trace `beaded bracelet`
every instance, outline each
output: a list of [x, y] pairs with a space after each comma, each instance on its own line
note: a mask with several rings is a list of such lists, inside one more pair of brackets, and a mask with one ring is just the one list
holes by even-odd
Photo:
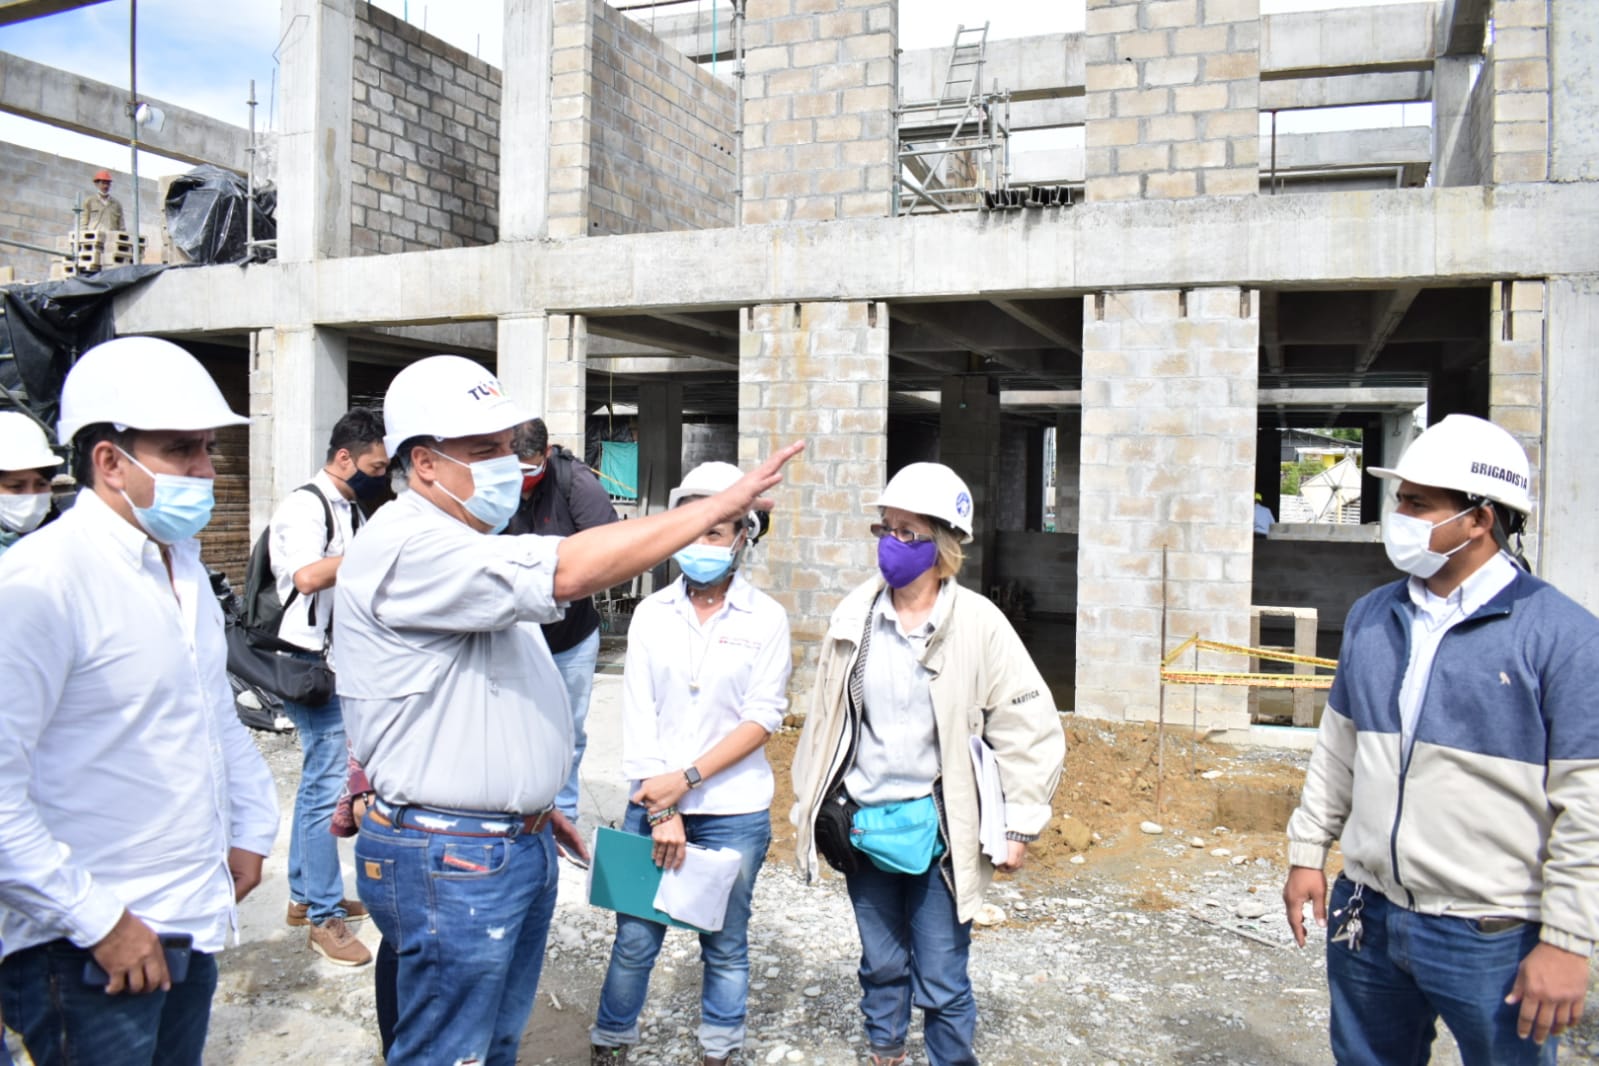
[[652, 828], [669, 820], [679, 814], [678, 809], [674, 806], [672, 806], [652, 814], [647, 814], [647, 819], [648, 823]]
[[1007, 831], [1005, 835], [1007, 840], [1027, 844], [1035, 843], [1038, 838], [1038, 834], [1029, 834], [1013, 831]]

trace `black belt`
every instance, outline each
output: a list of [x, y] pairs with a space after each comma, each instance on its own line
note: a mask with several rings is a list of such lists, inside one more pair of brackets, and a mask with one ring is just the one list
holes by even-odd
[[368, 813], [378, 825], [442, 834], [473, 837], [498, 837], [513, 838], [526, 834], [532, 835], [540, 833], [548, 823], [554, 811], [553, 806], [531, 815], [495, 812], [466, 811], [413, 804], [402, 805], [392, 804], [376, 796]]

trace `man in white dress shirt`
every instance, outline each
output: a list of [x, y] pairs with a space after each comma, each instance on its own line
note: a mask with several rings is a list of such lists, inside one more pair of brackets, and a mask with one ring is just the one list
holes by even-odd
[[572, 602], [650, 569], [718, 523], [748, 511], [800, 445], [785, 447], [725, 491], [649, 517], [601, 526], [566, 537], [499, 536], [520, 504], [522, 469], [512, 446], [512, 428], [529, 419], [488, 370], [460, 356], [440, 355], [414, 362], [396, 376], [385, 397], [386, 449], [406, 475], [406, 489], [368, 522], [346, 552], [336, 588], [337, 686], [352, 750], [376, 790], [356, 845], [359, 894], [377, 926], [398, 951], [398, 1016], [389, 1066], [459, 1062], [510, 1066], [532, 1007], [556, 894], [555, 834], [582, 856], [587, 852], [553, 802], [569, 774], [574, 743], [565, 686], [539, 630]]
[[200, 1064], [217, 972], [214, 955], [238, 926], [235, 904], [258, 883], [278, 825], [275, 790], [266, 765], [235, 715], [226, 667], [223, 619], [193, 538], [210, 518], [214, 470], [210, 456], [216, 427], [242, 424], [198, 361], [174, 344], [154, 338], [126, 337], [98, 345], [78, 360], [63, 383], [58, 436], [73, 441], [80, 494], [72, 510], [0, 557], [0, 675], [6, 687], [0, 717], [0, 1006], [37, 1065], [65, 1062]]

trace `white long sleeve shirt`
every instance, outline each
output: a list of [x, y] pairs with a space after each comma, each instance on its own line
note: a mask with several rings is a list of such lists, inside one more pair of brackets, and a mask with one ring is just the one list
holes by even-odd
[[278, 631], [279, 638], [311, 652], [321, 652], [327, 644], [335, 597], [332, 587], [304, 596], [289, 597], [294, 591], [294, 576], [299, 570], [328, 558], [343, 556], [354, 532], [352, 505], [325, 470], [319, 470], [310, 483], [324, 494], [333, 518], [333, 534], [329, 540], [327, 515], [322, 502], [312, 492], [295, 489], [280, 502], [270, 521], [269, 549], [279, 602], [287, 604]]
[[63, 937], [85, 948], [107, 936], [125, 908], [159, 932], [190, 933], [198, 950], [217, 951], [235, 926], [234, 889], [225, 859], [231, 846], [266, 856], [278, 829], [275, 789], [266, 764], [236, 717], [226, 667], [223, 619], [193, 539], [172, 546], [170, 580], [158, 546], [88, 489], [69, 512], [0, 558], [0, 796], [0, 942], [7, 953]]
[[[680, 579], [641, 602], [630, 623], [623, 686], [623, 769], [634, 791], [645, 778], [687, 767], [746, 720], [770, 732], [782, 725], [791, 662], [790, 628], [785, 610], [736, 572], [721, 610], [701, 624]], [[774, 788], [772, 772], [761, 747], [686, 794], [677, 806], [687, 814], [748, 814], [770, 808]]]

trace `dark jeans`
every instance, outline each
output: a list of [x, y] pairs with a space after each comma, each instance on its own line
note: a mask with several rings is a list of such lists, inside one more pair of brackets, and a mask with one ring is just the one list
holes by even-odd
[[0, 962], [0, 1014], [21, 1037], [36, 1066], [201, 1066], [217, 972], [214, 956], [192, 951], [186, 980], [166, 991], [108, 996], [103, 987], [86, 985], [81, 978], [91, 954], [63, 939], [19, 951]]

